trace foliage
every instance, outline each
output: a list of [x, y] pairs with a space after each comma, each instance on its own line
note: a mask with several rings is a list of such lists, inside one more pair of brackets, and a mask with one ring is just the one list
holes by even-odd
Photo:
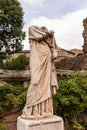
[[3, 122], [1, 118], [0, 121], [0, 130], [6, 130], [5, 127], [4, 123]]
[[22, 45], [21, 45], [23, 38], [24, 40], [25, 34], [22, 30], [23, 26], [23, 12], [22, 8], [20, 4], [21, 3], [17, 1], [19, 0], [0, 0], [0, 50], [1, 52], [4, 48], [6, 52], [9, 53], [11, 52], [9, 51], [12, 51], [16, 52], [22, 49]]
[[9, 62], [8, 60], [4, 63], [3, 64], [3, 68], [2, 66], [3, 69], [14, 70], [24, 70], [26, 67], [27, 66], [29, 65], [29, 59], [26, 55], [22, 54], [20, 55], [16, 58], [12, 58]]
[[1, 69], [3, 65], [3, 61], [6, 57], [6, 53], [0, 53], [0, 69]]
[[74, 129], [77, 130], [84, 130], [84, 128], [76, 121], [74, 121], [73, 126]]
[[[69, 124], [74, 128], [71, 129], [78, 130], [83, 130], [83, 128], [79, 122], [78, 123], [78, 118], [77, 118], [84, 110], [87, 111], [87, 72], [80, 71], [82, 72], [75, 73], [72, 75], [59, 80], [58, 82], [59, 84], [59, 88], [56, 95], [55, 95], [53, 99], [54, 101], [54, 112], [55, 114], [63, 117], [65, 121], [66, 120], [67, 120]], [[26, 98], [26, 95], [27, 87], [23, 87], [17, 84], [18, 85], [16, 85], [9, 83], [2, 83], [1, 81], [0, 88], [0, 114], [3, 113], [5, 113], [9, 111], [14, 108], [18, 107], [22, 108], [24, 106]]]
[[73, 126], [76, 127], [77, 125], [78, 129], [79, 130], [80, 130], [81, 126], [77, 124], [79, 123], [77, 122], [76, 124], [77, 118], [77, 117], [80, 113], [84, 111], [85, 108], [87, 108], [87, 72], [81, 71], [83, 72], [76, 73], [70, 76], [66, 77], [63, 79], [59, 80], [59, 88], [56, 95], [54, 97], [54, 109], [55, 113], [61, 116], [66, 120], [67, 118], [68, 122], [73, 122]]
[[14, 108], [20, 108], [24, 107], [25, 102], [26, 98], [26, 95], [27, 87], [22, 86], [17, 84], [13, 85], [11, 83], [1, 82], [0, 85], [0, 115], [5, 114], [8, 112], [9, 112]]

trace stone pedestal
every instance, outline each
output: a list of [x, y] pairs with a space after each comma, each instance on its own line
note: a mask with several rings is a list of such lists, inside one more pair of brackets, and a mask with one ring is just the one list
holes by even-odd
[[53, 115], [52, 117], [51, 115], [51, 117], [38, 120], [27, 120], [23, 119], [20, 117], [18, 117], [17, 126], [17, 130], [64, 130], [64, 126], [62, 118], [58, 116]]

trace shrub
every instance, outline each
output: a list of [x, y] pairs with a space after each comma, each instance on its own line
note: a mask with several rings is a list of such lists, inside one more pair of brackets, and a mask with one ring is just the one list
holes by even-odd
[[24, 106], [26, 101], [26, 97], [27, 87], [23, 87], [23, 86], [16, 84], [18, 85], [13, 85], [10, 83], [4, 83], [6, 82], [2, 83], [1, 81], [0, 88], [0, 115], [6, 114], [7, 113], [11, 111], [11, 110], [15, 108], [20, 108], [21, 110]]
[[0, 53], [0, 70], [3, 66], [3, 60], [6, 59], [6, 53]]
[[[84, 111], [84, 110], [87, 106], [87, 72], [82, 72], [84, 71], [78, 73], [74, 73], [73, 75], [66, 77], [63, 79], [59, 80], [59, 88], [56, 95], [54, 97], [54, 108], [55, 114], [62, 116], [63, 118], [69, 122], [73, 122], [73, 126], [76, 127], [77, 121], [77, 117], [80, 113]], [[79, 128], [78, 130], [81, 128], [83, 128], [78, 125], [77, 125]]]
[[16, 58], [12, 58], [9, 62], [8, 60], [4, 63], [3, 64], [3, 69], [14, 70], [24, 70], [29, 64], [29, 59], [26, 55], [22, 54], [20, 55]]

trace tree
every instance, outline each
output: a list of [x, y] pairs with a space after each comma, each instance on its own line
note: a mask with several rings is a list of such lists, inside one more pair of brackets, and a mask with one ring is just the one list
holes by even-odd
[[8, 54], [12, 51], [16, 52], [21, 50], [23, 46], [22, 45], [21, 43], [25, 36], [25, 34], [22, 30], [24, 24], [23, 23], [23, 11], [21, 6], [19, 2], [17, 1], [19, 0], [0, 0], [0, 51], [2, 51], [4, 49]]

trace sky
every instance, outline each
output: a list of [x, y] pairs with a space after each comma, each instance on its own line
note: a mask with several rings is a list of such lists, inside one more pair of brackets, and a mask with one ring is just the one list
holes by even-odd
[[82, 35], [84, 29], [83, 26], [83, 18], [84, 20], [87, 16], [87, 0], [19, 0], [20, 3], [23, 8], [24, 14], [24, 25], [23, 29], [26, 33], [26, 37], [22, 44], [24, 45], [24, 50], [26, 50], [30, 49], [28, 37], [28, 28], [32, 25], [36, 25], [40, 27], [42, 26], [46, 26], [49, 30], [54, 30], [55, 34], [55, 36], [58, 47], [68, 50], [75, 49], [75, 48], [80, 49], [82, 49], [82, 46], [84, 43]]

